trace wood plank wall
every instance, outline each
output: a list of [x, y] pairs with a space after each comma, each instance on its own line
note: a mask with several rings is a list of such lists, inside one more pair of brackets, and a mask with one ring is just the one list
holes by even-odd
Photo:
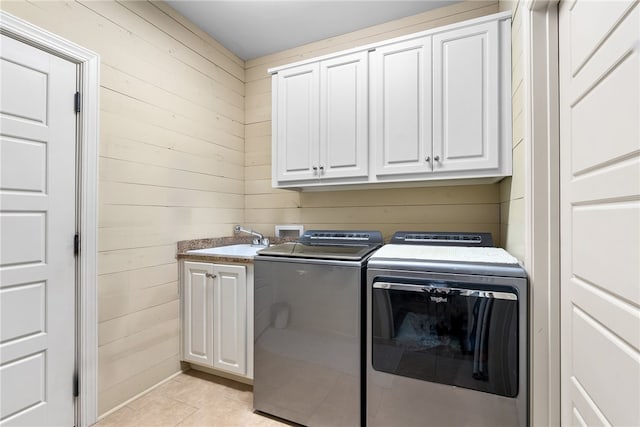
[[55, 1], [2, 1], [2, 9], [98, 53], [101, 58], [99, 177], [99, 252], [98, 259], [99, 365], [99, 413], [103, 414], [179, 370], [179, 337], [176, 247], [177, 240], [231, 235], [233, 224], [244, 222], [244, 63], [164, 3], [96, 1], [63, 2]]
[[509, 0], [500, 3], [500, 9], [512, 10], [512, 110], [513, 128], [512, 135], [513, 157], [513, 176], [503, 180], [500, 184], [501, 234], [502, 244], [507, 250], [521, 261], [525, 260], [525, 206], [524, 197], [525, 191], [524, 180], [525, 171], [524, 130], [523, 126], [524, 116], [523, 59], [523, 34], [521, 14], [522, 5], [520, 0]]
[[245, 194], [245, 217], [247, 225], [262, 232], [272, 234], [276, 224], [300, 223], [307, 228], [363, 228], [380, 229], [387, 238], [396, 230], [403, 229], [491, 231], [496, 242], [500, 242], [500, 185], [409, 188], [401, 189], [316, 192], [298, 192], [271, 189], [271, 79], [267, 72], [268, 68], [346, 49], [439, 26], [498, 12], [498, 1], [467, 1], [439, 9], [382, 24], [252, 60], [246, 62]]

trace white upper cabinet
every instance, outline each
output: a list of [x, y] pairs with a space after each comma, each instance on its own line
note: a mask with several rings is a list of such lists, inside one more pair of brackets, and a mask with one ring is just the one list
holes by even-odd
[[473, 171], [498, 168], [500, 159], [499, 99], [500, 95], [500, 51], [498, 22], [494, 21], [433, 35], [434, 60], [433, 87], [433, 172], [466, 171]]
[[389, 184], [420, 181], [464, 179], [482, 179], [475, 182], [495, 182], [511, 173], [511, 13], [506, 12], [454, 24], [271, 70], [273, 77], [273, 186], [303, 188], [355, 184]]
[[273, 166], [275, 181], [315, 181], [334, 178], [367, 177], [368, 169], [368, 120], [367, 116], [368, 102], [368, 57], [365, 51], [278, 71], [273, 80], [274, 112], [274, 151]]
[[431, 120], [431, 37], [424, 37], [397, 43], [375, 49], [371, 54], [371, 109], [370, 114], [372, 131], [370, 142], [375, 151], [375, 162], [374, 166], [376, 175], [386, 175], [427, 172], [431, 170], [432, 125]]

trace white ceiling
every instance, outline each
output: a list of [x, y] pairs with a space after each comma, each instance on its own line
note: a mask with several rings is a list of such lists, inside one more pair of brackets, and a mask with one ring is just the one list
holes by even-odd
[[416, 0], [412, 1], [362, 0], [341, 1], [323, 0], [290, 0], [286, 1], [254, 0], [167, 0], [171, 6], [200, 27], [228, 49], [244, 60], [248, 60], [312, 42], [343, 34], [363, 28], [445, 6], [461, 0]]

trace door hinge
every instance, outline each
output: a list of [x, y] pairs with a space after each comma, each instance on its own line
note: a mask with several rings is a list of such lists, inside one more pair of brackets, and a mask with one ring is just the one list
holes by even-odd
[[81, 96], [80, 92], [76, 92], [74, 98], [74, 104], [75, 112], [78, 113], [81, 111]]
[[74, 237], [74, 256], [76, 256], [79, 254], [80, 246], [80, 240], [79, 233], [76, 233]]
[[75, 372], [73, 378], [73, 397], [78, 397], [79, 395], [79, 377], [77, 372]]

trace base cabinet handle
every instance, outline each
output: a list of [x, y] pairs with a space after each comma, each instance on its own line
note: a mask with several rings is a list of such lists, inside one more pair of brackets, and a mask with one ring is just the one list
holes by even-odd
[[217, 277], [217, 275], [215, 274], [210, 273], [206, 273], [205, 275], [208, 279], [209, 278], [213, 279]]

